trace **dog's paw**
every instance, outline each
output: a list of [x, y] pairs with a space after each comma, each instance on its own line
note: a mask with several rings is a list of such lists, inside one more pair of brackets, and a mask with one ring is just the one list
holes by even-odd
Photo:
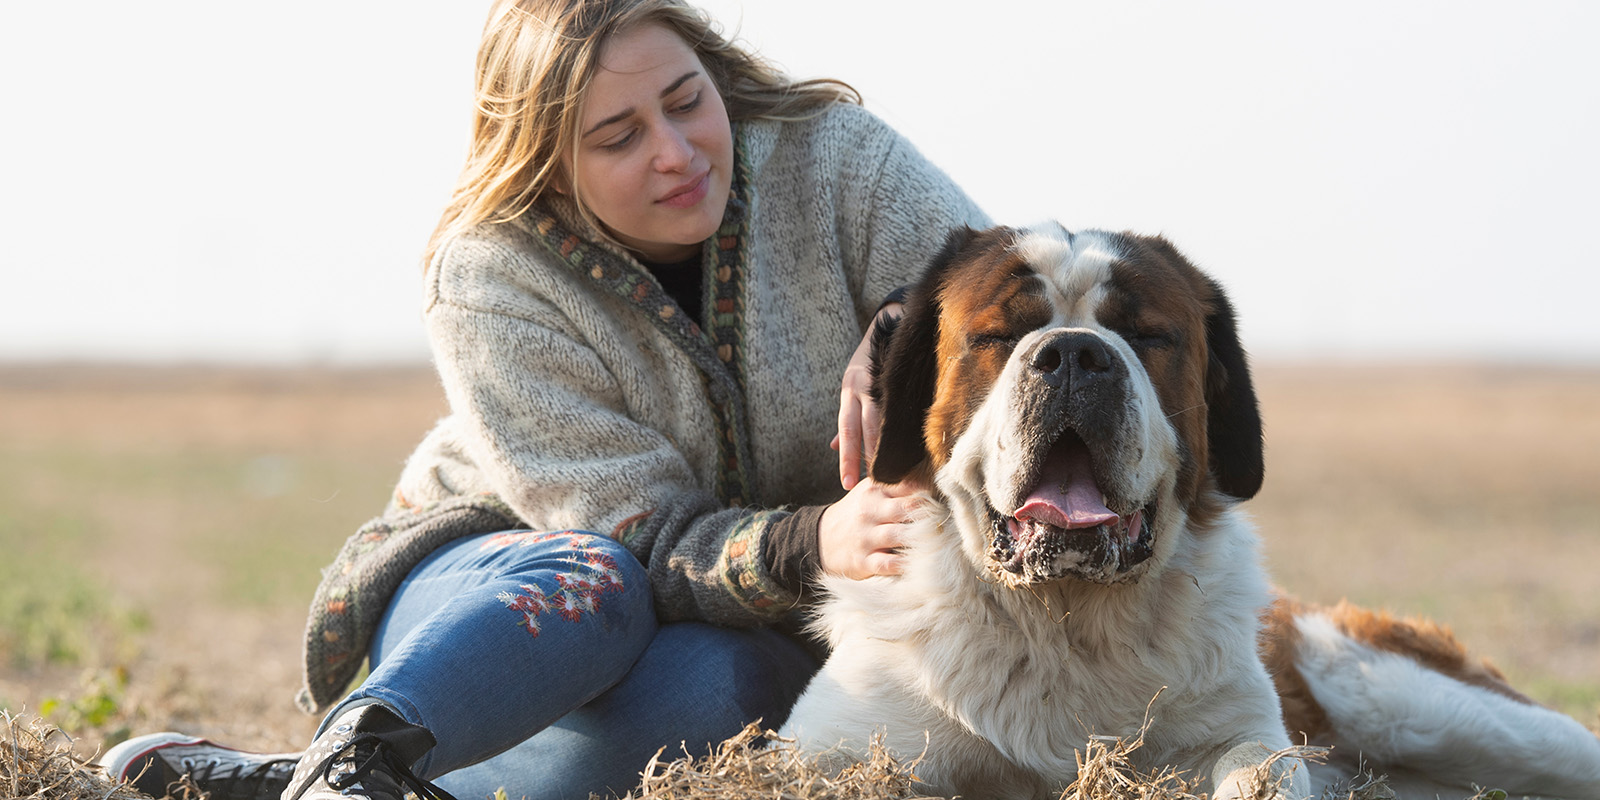
[[1234, 748], [1218, 762], [1218, 773], [1226, 773], [1216, 783], [1213, 800], [1304, 800], [1311, 796], [1310, 780], [1302, 758], [1309, 753], [1302, 752], [1303, 748], [1291, 747], [1274, 752], [1259, 744], [1250, 744]]

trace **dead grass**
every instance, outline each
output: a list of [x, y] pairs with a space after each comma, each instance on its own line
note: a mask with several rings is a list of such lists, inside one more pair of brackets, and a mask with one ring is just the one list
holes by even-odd
[[871, 742], [867, 758], [834, 774], [794, 748], [793, 742], [753, 723], [705, 757], [665, 759], [660, 751], [645, 768], [640, 788], [626, 795], [627, 800], [741, 800], [745, 798], [770, 798], [788, 800], [924, 800], [925, 796], [916, 790], [916, 778], [913, 771], [918, 762], [901, 763], [877, 740]]
[[[624, 800], [744, 800], [755, 797], [776, 800], [940, 800], [921, 792], [915, 771], [921, 759], [899, 760], [875, 738], [863, 759], [841, 770], [833, 770], [826, 760], [797, 752], [792, 741], [752, 724], [708, 756], [663, 761], [659, 752], [646, 769], [641, 786]], [[1143, 744], [1143, 733], [1134, 738], [1091, 737], [1077, 754], [1078, 778], [1058, 795], [1059, 800], [1205, 800], [1195, 777], [1164, 768], [1152, 772], [1139, 770], [1131, 757]], [[1245, 800], [1265, 800], [1276, 796], [1280, 778], [1274, 778], [1273, 766], [1286, 758], [1322, 759], [1327, 754], [1323, 748], [1296, 747], [1265, 755], [1254, 784], [1246, 787]], [[1321, 792], [1321, 800], [1394, 800], [1384, 777], [1364, 772]]]
[[1195, 778], [1166, 767], [1152, 773], [1141, 774], [1131, 762], [1130, 755], [1144, 745], [1144, 734], [1142, 730], [1136, 739], [1129, 740], [1112, 737], [1095, 736], [1089, 739], [1084, 750], [1077, 753], [1078, 778], [1061, 793], [1060, 800], [1200, 800], [1205, 796], [1197, 790]]
[[109, 781], [100, 770], [87, 764], [76, 755], [71, 740], [58, 729], [36, 718], [25, 720], [0, 711], [0, 791], [6, 798], [38, 798], [42, 800], [137, 800], [146, 796], [129, 787]]

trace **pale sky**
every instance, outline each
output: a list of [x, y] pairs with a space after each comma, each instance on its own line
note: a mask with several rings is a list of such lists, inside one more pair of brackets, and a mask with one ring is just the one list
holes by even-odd
[[[1066, 225], [1162, 233], [1232, 290], [1247, 345], [1259, 359], [1433, 359], [1600, 364], [1600, 241], [1589, 235], [1600, 213], [1600, 7], [1594, 2], [1054, 2], [999, 0], [977, 3], [852, 0], [706, 0], [704, 7], [795, 75], [842, 77], [1002, 222], [1025, 224], [1053, 217]], [[0, 361], [85, 360], [362, 363], [424, 361], [418, 257], [465, 152], [473, 54], [488, 2], [359, 2], [288, 0], [271, 3], [86, 1], [77, 3], [11, 2], [0, 13]]]

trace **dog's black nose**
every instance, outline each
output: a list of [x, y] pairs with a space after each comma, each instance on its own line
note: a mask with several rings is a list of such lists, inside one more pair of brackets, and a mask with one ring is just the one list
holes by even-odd
[[1049, 338], [1039, 344], [1032, 355], [1030, 363], [1033, 369], [1046, 382], [1056, 387], [1071, 386], [1075, 379], [1084, 380], [1110, 371], [1114, 363], [1112, 351], [1101, 337], [1086, 331], [1071, 331]]

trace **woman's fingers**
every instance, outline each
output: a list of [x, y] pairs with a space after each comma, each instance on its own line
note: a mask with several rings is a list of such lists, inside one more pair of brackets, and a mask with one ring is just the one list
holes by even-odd
[[899, 573], [903, 566], [899, 551], [906, 543], [906, 526], [915, 516], [920, 500], [914, 488], [904, 484], [884, 485], [865, 478], [843, 498], [828, 507], [820, 519], [818, 535], [819, 561], [825, 572], [854, 579]]
[[836, 448], [839, 453], [839, 472], [842, 487], [847, 491], [853, 489], [861, 478], [862, 448], [862, 414], [860, 404], [855, 393], [847, 387], [841, 391], [841, 406], [838, 418], [838, 433], [835, 438]]
[[865, 397], [860, 403], [860, 415], [862, 434], [863, 460], [866, 464], [870, 464], [878, 448], [881, 419], [877, 405], [869, 397]]
[[841, 381], [841, 398], [837, 433], [830, 445], [840, 453], [840, 483], [847, 492], [852, 489], [862, 480], [862, 462], [871, 459], [877, 450], [880, 419], [878, 410], [870, 395], [871, 381], [871, 344], [880, 318], [899, 316], [902, 306], [898, 303], [888, 303], [880, 310], [850, 358]]
[[906, 528], [916, 503], [907, 501], [896, 501], [891, 506], [894, 518], [898, 521], [879, 524], [870, 529], [862, 540], [864, 577], [879, 575], [899, 575], [903, 570], [905, 561], [902, 550], [906, 543]]
[[865, 563], [866, 577], [877, 576], [892, 576], [902, 574], [904, 570], [905, 558], [899, 551], [886, 550], [884, 551], [875, 551], [868, 555]]
[[878, 525], [858, 539], [852, 552], [837, 574], [856, 580], [881, 575], [899, 575], [904, 566], [904, 557], [900, 550], [903, 544], [903, 537], [899, 531], [904, 526], [897, 524]]

